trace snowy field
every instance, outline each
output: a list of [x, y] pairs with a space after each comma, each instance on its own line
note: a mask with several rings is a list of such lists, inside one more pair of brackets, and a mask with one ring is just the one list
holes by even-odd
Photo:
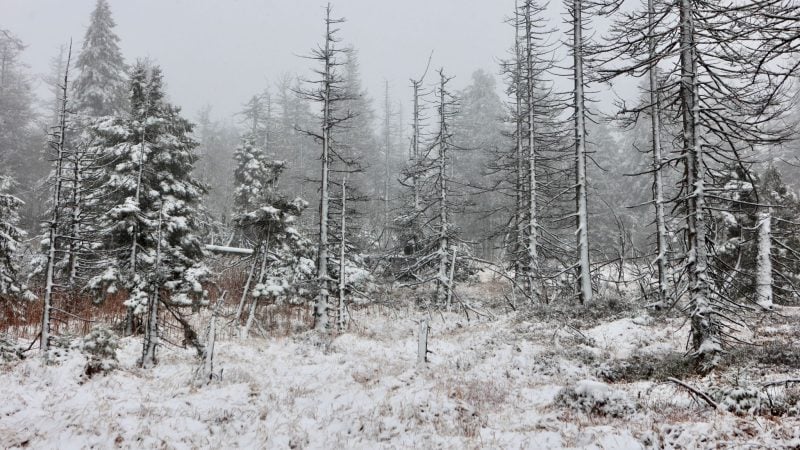
[[[142, 350], [139, 337], [120, 341], [120, 370], [83, 379], [84, 358], [78, 351], [66, 356], [60, 364], [45, 366], [35, 356], [0, 368], [0, 448], [311, 448], [315, 449], [436, 448], [631, 448], [799, 448], [800, 422], [796, 417], [717, 411], [693, 400], [688, 391], [670, 382], [618, 380], [620, 361], [636, 361], [635, 355], [666, 355], [682, 349], [688, 330], [681, 319], [614, 312], [605, 317], [569, 318], [557, 312], [522, 313], [483, 305], [487, 316], [467, 320], [463, 314], [424, 314], [412, 308], [369, 307], [354, 313], [351, 331], [327, 341], [305, 330], [286, 336], [267, 336], [244, 340], [224, 336], [216, 343], [215, 380], [200, 386], [193, 381], [198, 362], [192, 350], [164, 347], [157, 368], [143, 371], [135, 364]], [[732, 377], [743, 384], [800, 377], [797, 363], [786, 366], [769, 366], [747, 363], [704, 378], [683, 378], [692, 386], [706, 388], [731, 382]], [[756, 340], [790, 336], [797, 332], [798, 312], [785, 308], [784, 317], [760, 323], [750, 336]], [[428, 316], [431, 324], [429, 364], [417, 366], [417, 319]], [[556, 398], [564, 387], [573, 387], [597, 402], [590, 411]]]

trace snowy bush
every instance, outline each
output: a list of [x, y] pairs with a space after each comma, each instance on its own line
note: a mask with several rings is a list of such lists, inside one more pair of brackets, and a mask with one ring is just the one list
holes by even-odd
[[684, 354], [679, 352], [662, 352], [654, 353], [634, 352], [629, 358], [611, 361], [602, 365], [597, 372], [597, 376], [608, 382], [630, 382], [644, 380], [664, 380], [671, 377], [673, 378], [682, 379], [694, 373], [694, 365], [690, 358], [686, 358]]
[[14, 338], [8, 335], [0, 335], [0, 364], [24, 359], [23, 348], [18, 344]]
[[768, 399], [770, 406], [770, 414], [776, 416], [784, 416], [795, 417], [800, 416], [800, 387], [795, 383], [785, 383], [787, 384], [776, 385], [764, 390], [764, 394]]
[[554, 404], [561, 407], [596, 415], [614, 417], [624, 417], [634, 412], [635, 407], [624, 392], [611, 389], [606, 383], [590, 380], [582, 380], [574, 385], [563, 388], [555, 397]]
[[118, 348], [118, 342], [116, 337], [113, 332], [106, 328], [98, 327], [93, 330], [81, 340], [80, 349], [87, 359], [85, 374], [89, 377], [99, 373], [107, 373], [119, 367], [116, 353]]
[[717, 387], [710, 389], [709, 394], [718, 404], [720, 408], [738, 415], [757, 414], [761, 414], [765, 413], [769, 405], [769, 401], [766, 395], [759, 389], [747, 386], [735, 386], [733, 387]]
[[59, 364], [69, 359], [74, 352], [78, 349], [74, 336], [68, 335], [59, 335], [57, 336], [51, 336], [49, 349], [47, 355], [47, 361]]
[[800, 368], [800, 350], [795, 342], [789, 342], [773, 341], [765, 344], [762, 351], [754, 352], [750, 351], [749, 353], [754, 356], [757, 362], [764, 365], [781, 366], [787, 367], [795, 369]]

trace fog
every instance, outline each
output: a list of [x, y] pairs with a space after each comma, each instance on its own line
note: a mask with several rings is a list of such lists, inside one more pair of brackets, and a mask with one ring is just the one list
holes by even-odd
[[[229, 116], [238, 111], [245, 100], [286, 73], [307, 75], [312, 64], [300, 57], [321, 41], [324, 0], [281, 1], [271, 0], [239, 0], [222, 2], [211, 0], [145, 0], [129, 1], [111, 0], [111, 6], [122, 51], [128, 64], [141, 57], [149, 57], [163, 67], [171, 98], [192, 117], [202, 105], [213, 104], [215, 116]], [[513, 8], [513, 1], [453, 0], [388, 2], [371, 0], [342, 0], [334, 3], [334, 15], [348, 19], [341, 29], [342, 44], [352, 44], [358, 51], [364, 83], [372, 98], [381, 98], [386, 79], [395, 98], [407, 98], [408, 79], [424, 70], [428, 55], [434, 51], [432, 65], [457, 76], [455, 85], [466, 85], [473, 70], [481, 68], [492, 73], [498, 73], [498, 59], [504, 56], [513, 39], [513, 30], [503, 20]], [[77, 51], [88, 23], [95, 0], [0, 0], [0, 25], [15, 32], [27, 46], [23, 59], [35, 74], [47, 74], [49, 60], [58, 53], [59, 46], [72, 38]], [[550, 7], [554, 16], [561, 13], [561, 4]]]

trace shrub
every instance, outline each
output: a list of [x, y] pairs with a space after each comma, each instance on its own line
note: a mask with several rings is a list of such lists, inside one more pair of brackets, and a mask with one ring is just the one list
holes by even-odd
[[5, 363], [24, 359], [23, 349], [19, 345], [14, 338], [8, 335], [0, 335], [0, 363]]
[[717, 387], [710, 389], [709, 394], [717, 403], [721, 408], [738, 415], [755, 414], [763, 414], [767, 412], [769, 405], [769, 401], [766, 395], [759, 389], [747, 386], [735, 386], [733, 387]]
[[87, 359], [85, 370], [85, 375], [91, 377], [96, 374], [101, 373], [105, 374], [117, 368], [118, 362], [116, 354], [118, 347], [118, 342], [116, 337], [113, 332], [106, 328], [99, 327], [93, 330], [83, 338], [80, 344], [80, 349]]
[[626, 359], [613, 361], [601, 367], [598, 372], [598, 376], [608, 382], [631, 382], [643, 380], [655, 380], [662, 381], [671, 378], [682, 379], [694, 373], [694, 364], [692, 360], [679, 352], [667, 352], [663, 353], [635, 353]]
[[581, 380], [573, 386], [564, 387], [556, 396], [554, 403], [558, 406], [590, 414], [617, 418], [627, 416], [635, 411], [635, 407], [624, 392], [611, 389], [606, 383], [590, 380]]
[[50, 336], [50, 343], [47, 355], [47, 362], [60, 364], [67, 360], [70, 356], [77, 348], [76, 342], [74, 336], [68, 335], [56, 335], [54, 336]]

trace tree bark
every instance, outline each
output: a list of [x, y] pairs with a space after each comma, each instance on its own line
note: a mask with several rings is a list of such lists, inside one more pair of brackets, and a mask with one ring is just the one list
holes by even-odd
[[758, 214], [758, 242], [756, 292], [756, 301], [759, 306], [765, 310], [771, 310], [773, 307], [773, 291], [772, 287], [773, 283], [771, 253], [771, 212], [768, 210]]
[[657, 70], [655, 40], [655, 13], [654, 0], [648, 0], [649, 32], [648, 43], [650, 62], [649, 71], [649, 87], [651, 118], [651, 130], [653, 165], [653, 182], [656, 230], [657, 255], [656, 259], [657, 269], [657, 306], [663, 307], [667, 296], [667, 233], [664, 206], [664, 198], [662, 172], [662, 164], [663, 158], [660, 137], [661, 132], [660, 113], [660, 96], [658, 90]]
[[576, 228], [579, 300], [581, 304], [591, 304], [593, 299], [591, 280], [588, 232], [588, 213], [587, 194], [586, 161], [585, 111], [584, 70], [582, 14], [583, 4], [582, 0], [573, 0], [573, 34], [574, 108], [576, 183]]

